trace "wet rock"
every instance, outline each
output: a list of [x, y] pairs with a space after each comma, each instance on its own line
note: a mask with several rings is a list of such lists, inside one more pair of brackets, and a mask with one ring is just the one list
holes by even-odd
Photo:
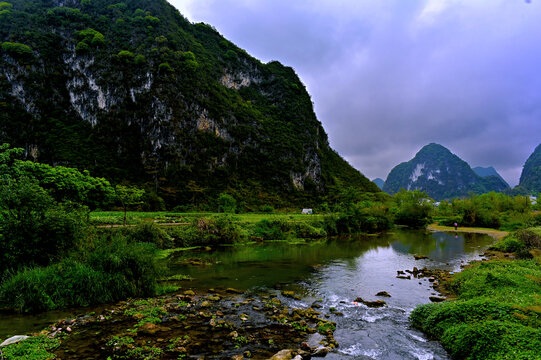
[[405, 272], [400, 270], [398, 270], [397, 273], [397, 275], [405, 275]]
[[147, 322], [140, 327], [137, 332], [138, 334], [147, 335], [153, 335], [157, 333], [158, 332], [162, 332], [170, 331], [171, 329], [167, 327], [161, 326], [148, 322]]
[[429, 299], [433, 302], [442, 302], [446, 300], [446, 298], [442, 297], [434, 296], [430, 296]]
[[203, 301], [200, 306], [203, 307], [207, 307], [211, 306], [211, 303], [208, 301]]
[[382, 307], [386, 305], [386, 302], [381, 300], [371, 301], [367, 301], [359, 297], [355, 299], [355, 302], [363, 303], [365, 305], [369, 307], [375, 308]]
[[298, 355], [294, 357], [293, 360], [301, 360], [304, 358], [300, 355]]
[[376, 296], [387, 297], [391, 297], [391, 296], [388, 292], [384, 291], [381, 291], [377, 293]]
[[325, 357], [332, 349], [329, 347], [320, 346], [313, 351], [312, 356], [315, 357]]
[[194, 291], [190, 290], [186, 290], [185, 292], [184, 290], [184, 295], [190, 296], [194, 296], [195, 295]]
[[245, 356], [243, 357], [249, 358], [253, 357], [252, 356], [251, 352], [247, 350], [248, 351], [244, 351], [243, 355]]
[[226, 291], [228, 293], [237, 294], [241, 294], [244, 292], [242, 291], [237, 289], [231, 288], [227, 288]]
[[411, 279], [411, 275], [403, 276], [405, 275], [399, 275], [395, 277], [401, 279], [406, 279], [410, 280]]
[[414, 259], [417, 260], [426, 259], [429, 257], [422, 255], [414, 255]]
[[3, 342], [0, 345], [0, 347], [9, 345], [17, 343], [29, 338], [29, 336], [23, 335], [15, 335], [17, 336], [13, 336], [7, 339]]
[[243, 358], [243, 355], [235, 355], [230, 359], [235, 360], [243, 360], [244, 356]]
[[290, 349], [284, 349], [273, 355], [270, 359], [271, 360], [291, 360], [293, 356], [293, 351]]

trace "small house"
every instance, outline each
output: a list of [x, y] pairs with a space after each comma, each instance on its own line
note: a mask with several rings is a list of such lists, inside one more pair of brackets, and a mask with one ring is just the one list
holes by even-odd
[[313, 214], [313, 210], [310, 208], [303, 208], [302, 210], [302, 214]]

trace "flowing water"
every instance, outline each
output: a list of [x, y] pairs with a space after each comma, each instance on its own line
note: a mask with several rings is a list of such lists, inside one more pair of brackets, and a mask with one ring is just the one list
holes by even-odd
[[[416, 305], [430, 302], [429, 296], [436, 295], [427, 278], [410, 280], [396, 278], [398, 270], [418, 268], [441, 269], [456, 271], [460, 270], [460, 265], [470, 260], [477, 260], [493, 239], [487, 235], [469, 234], [428, 233], [417, 231], [397, 231], [377, 237], [352, 237], [302, 245], [293, 245], [279, 242], [240, 248], [233, 247], [206, 253], [186, 253], [172, 260], [170, 267], [172, 272], [190, 275], [194, 279], [186, 285], [192, 288], [232, 287], [255, 292], [273, 291], [291, 307], [310, 307], [315, 301], [326, 314], [331, 307], [344, 315], [331, 314], [331, 319], [338, 324], [334, 336], [341, 346], [325, 358], [334, 359], [450, 359], [439, 343], [426, 339], [422, 333], [409, 327], [408, 316]], [[392, 297], [384, 299], [388, 306], [381, 308], [369, 308], [354, 301], [358, 296], [368, 301], [379, 299], [374, 295], [381, 291], [387, 291]], [[191, 257], [203, 258], [209, 265], [200, 267], [186, 266], [184, 260]], [[302, 297], [300, 301], [279, 295], [282, 290], [293, 290]], [[427, 259], [415, 260], [413, 254], [427, 256]]]
[[[489, 236], [477, 234], [454, 234], [399, 230], [380, 236], [358, 236], [296, 245], [283, 242], [270, 242], [253, 246], [226, 247], [213, 251], [190, 251], [178, 253], [168, 261], [170, 275], [183, 274], [193, 279], [181, 283], [184, 289], [235, 288], [252, 293], [273, 292], [290, 307], [305, 308], [317, 303], [322, 313], [328, 313], [334, 308], [330, 318], [338, 324], [334, 335], [340, 346], [325, 358], [334, 359], [450, 359], [439, 343], [428, 340], [419, 331], [409, 328], [408, 315], [417, 305], [430, 302], [429, 297], [436, 294], [426, 278], [400, 279], [396, 277], [398, 269], [402, 271], [415, 268], [444, 269], [458, 272], [461, 264], [471, 260], [477, 260], [493, 239]], [[0, 315], [0, 337], [37, 331], [55, 320], [93, 309], [75, 310], [29, 316]], [[388, 306], [381, 308], [370, 308], [354, 301], [358, 296], [366, 300], [384, 299]], [[300, 296], [300, 300], [282, 297], [281, 290], [292, 290]], [[379, 298], [374, 295], [382, 290], [388, 292], [392, 297]], [[413, 254], [427, 256], [427, 259], [415, 260]], [[194, 267], [194, 259], [203, 264]]]

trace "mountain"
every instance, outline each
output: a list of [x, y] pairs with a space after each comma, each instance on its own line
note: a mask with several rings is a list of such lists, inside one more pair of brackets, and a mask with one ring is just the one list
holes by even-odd
[[372, 182], [376, 184], [380, 189], [384, 189], [383, 188], [385, 182], [384, 180], [380, 178], [375, 178], [377, 179], [373, 179]]
[[398, 192], [402, 188], [409, 190], [423, 190], [431, 197], [437, 200], [447, 199], [455, 197], [466, 196], [469, 192], [482, 193], [493, 191], [503, 191], [509, 189], [507, 185], [495, 176], [481, 177], [476, 174], [467, 163], [439, 144], [432, 143], [423, 147], [412, 160], [400, 164], [391, 170], [384, 185], [383, 190], [391, 194]]
[[471, 169], [477, 174], [477, 175], [482, 177], [495, 176], [498, 178], [509, 187], [507, 183], [494, 168], [495, 167], [489, 166], [491, 167], [476, 167]]
[[122, 2], [98, 0], [11, 0], [0, 4], [0, 140], [25, 149], [27, 158], [46, 163], [88, 169], [93, 175], [106, 177], [116, 182], [125, 181], [138, 184], [165, 198], [170, 205], [189, 203], [207, 203], [221, 192], [227, 191], [252, 204], [305, 204], [307, 200], [315, 201], [347, 185], [372, 193], [380, 190], [330, 148], [326, 134], [314, 112], [310, 96], [293, 69], [275, 61], [263, 64], [223, 37], [211, 26], [202, 23], [192, 24], [164, 0], [129, 0]]
[[536, 148], [527, 160], [524, 166], [521, 174], [519, 186], [525, 188], [531, 193], [541, 193], [541, 144], [536, 147]]

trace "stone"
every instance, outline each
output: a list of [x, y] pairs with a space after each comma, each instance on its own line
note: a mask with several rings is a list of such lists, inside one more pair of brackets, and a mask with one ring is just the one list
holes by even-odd
[[235, 360], [243, 360], [244, 356], [243, 358], [243, 355], [235, 355], [230, 359]]
[[195, 295], [194, 291], [190, 290], [186, 290], [185, 292], [184, 290], [184, 295], [190, 296], [194, 296]]
[[17, 336], [13, 336], [7, 339], [0, 344], [0, 348], [2, 346], [5, 346], [13, 344], [20, 342], [29, 338], [29, 336], [23, 335], [15, 335]]
[[446, 298], [442, 297], [434, 296], [430, 296], [429, 299], [433, 302], [442, 302], [446, 300]]
[[290, 349], [284, 349], [275, 354], [269, 359], [271, 360], [291, 360], [293, 356], [293, 351]]
[[161, 326], [148, 322], [144, 324], [137, 330], [138, 334], [150, 335], [154, 335], [158, 332], [165, 331], [170, 331], [171, 329], [167, 327]]
[[238, 294], [242, 294], [243, 292], [237, 289], [231, 288], [227, 288], [226, 291], [227, 293]]
[[414, 255], [414, 259], [417, 260], [426, 259], [429, 257], [422, 255]]
[[376, 296], [387, 297], [391, 297], [391, 296], [388, 292], [384, 291], [381, 291], [377, 293]]
[[373, 308], [382, 307], [386, 305], [386, 302], [381, 300], [371, 301], [367, 301], [359, 297], [355, 299], [355, 302], [363, 303], [365, 305]]
[[319, 346], [321, 347], [316, 348], [312, 354], [313, 357], [325, 357], [332, 349], [329, 347]]

